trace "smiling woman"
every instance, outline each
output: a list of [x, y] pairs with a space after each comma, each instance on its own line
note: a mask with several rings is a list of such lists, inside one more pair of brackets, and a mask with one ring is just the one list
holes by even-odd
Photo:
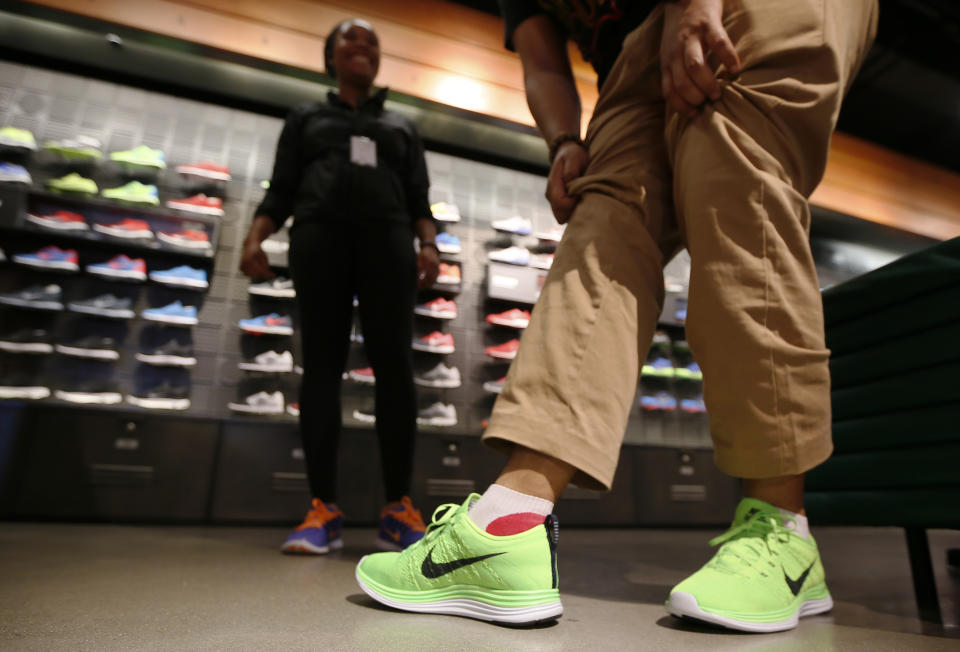
[[[413, 312], [417, 287], [429, 287], [439, 275], [436, 230], [428, 202], [429, 185], [422, 143], [410, 120], [384, 109], [386, 90], [373, 89], [380, 62], [380, 43], [372, 26], [364, 20], [352, 19], [337, 24], [326, 38], [324, 52], [326, 71], [337, 80], [338, 91], [291, 110], [279, 139], [269, 190], [257, 210], [245, 242], [241, 270], [254, 280], [274, 277], [260, 243], [291, 216], [289, 259], [300, 319], [304, 371], [300, 394], [301, 435], [313, 501], [304, 523], [293, 532], [281, 548], [286, 552], [321, 554], [342, 546], [340, 532], [343, 516], [336, 505], [338, 447], [341, 428], [340, 383], [349, 351], [354, 297], [358, 299], [366, 350], [376, 383], [376, 417], [387, 503], [382, 513], [379, 546], [397, 550], [423, 536], [424, 524], [409, 498], [417, 414], [411, 346], [413, 338]], [[413, 236], [420, 238], [419, 254], [414, 250]]]

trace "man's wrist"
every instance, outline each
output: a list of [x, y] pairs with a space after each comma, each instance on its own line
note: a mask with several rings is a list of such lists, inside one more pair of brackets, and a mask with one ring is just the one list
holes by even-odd
[[552, 164], [561, 147], [569, 142], [585, 148], [585, 143], [581, 138], [579, 133], [575, 132], [563, 132], [553, 137], [548, 144], [549, 152], [549, 159]]
[[424, 247], [432, 247], [439, 254], [439, 249], [435, 241], [428, 240], [426, 241], [420, 241], [420, 247], [421, 251]]

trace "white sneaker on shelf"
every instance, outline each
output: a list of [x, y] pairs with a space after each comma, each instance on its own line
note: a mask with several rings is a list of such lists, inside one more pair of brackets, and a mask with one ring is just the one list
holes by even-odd
[[246, 397], [243, 403], [232, 402], [228, 403], [229, 409], [238, 412], [265, 415], [271, 415], [282, 414], [284, 411], [284, 399], [283, 394], [279, 391], [269, 393], [265, 391], [261, 391]]
[[240, 370], [282, 373], [288, 373], [293, 371], [293, 357], [291, 351], [285, 351], [282, 353], [270, 350], [260, 354], [254, 357], [253, 361], [248, 361], [237, 363]]

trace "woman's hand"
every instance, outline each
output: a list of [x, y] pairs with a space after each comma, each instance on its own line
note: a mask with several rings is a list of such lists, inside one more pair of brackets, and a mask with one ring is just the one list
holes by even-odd
[[240, 265], [241, 272], [250, 278], [255, 280], [266, 279], [271, 279], [275, 277], [274, 272], [270, 269], [268, 259], [265, 253], [262, 249], [259, 241], [248, 238], [244, 244], [243, 253]]
[[556, 220], [560, 224], [564, 224], [569, 220], [574, 208], [579, 201], [579, 197], [568, 194], [567, 189], [567, 184], [582, 175], [587, 167], [588, 159], [587, 151], [583, 145], [573, 141], [561, 144], [555, 157], [549, 175], [545, 195], [550, 204]]
[[435, 246], [428, 245], [420, 248], [417, 260], [418, 286], [421, 289], [427, 288], [431, 286], [435, 283], [439, 273], [439, 258], [438, 251]]
[[660, 57], [663, 95], [669, 106], [681, 114], [692, 117], [700, 106], [708, 99], [715, 101], [721, 97], [721, 89], [714, 73], [707, 61], [707, 56], [713, 54], [733, 75], [740, 72], [741, 64], [734, 47], [722, 23], [723, 0], [678, 0], [665, 4], [665, 17], [661, 42]]

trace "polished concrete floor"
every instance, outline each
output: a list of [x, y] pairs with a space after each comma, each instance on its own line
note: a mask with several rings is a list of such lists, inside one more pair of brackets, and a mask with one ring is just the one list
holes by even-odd
[[400, 613], [381, 608], [360, 592], [352, 576], [355, 563], [372, 548], [372, 529], [346, 529], [346, 549], [323, 558], [285, 557], [276, 550], [286, 531], [272, 528], [157, 527], [16, 523], [1, 523], [0, 528], [0, 650], [627, 650], [774, 650], [779, 651], [886, 650], [960, 650], [960, 579], [947, 571], [943, 550], [960, 546], [960, 531], [930, 533], [946, 627], [923, 624], [916, 615], [903, 536], [901, 530], [821, 528], [817, 532], [837, 608], [830, 614], [802, 620], [797, 630], [773, 635], [745, 635], [688, 625], [665, 614], [662, 605], [670, 587], [710, 556], [705, 541], [716, 532], [689, 530], [563, 530], [560, 543], [561, 590], [566, 614], [555, 624], [536, 629], [511, 629], [460, 618]]

